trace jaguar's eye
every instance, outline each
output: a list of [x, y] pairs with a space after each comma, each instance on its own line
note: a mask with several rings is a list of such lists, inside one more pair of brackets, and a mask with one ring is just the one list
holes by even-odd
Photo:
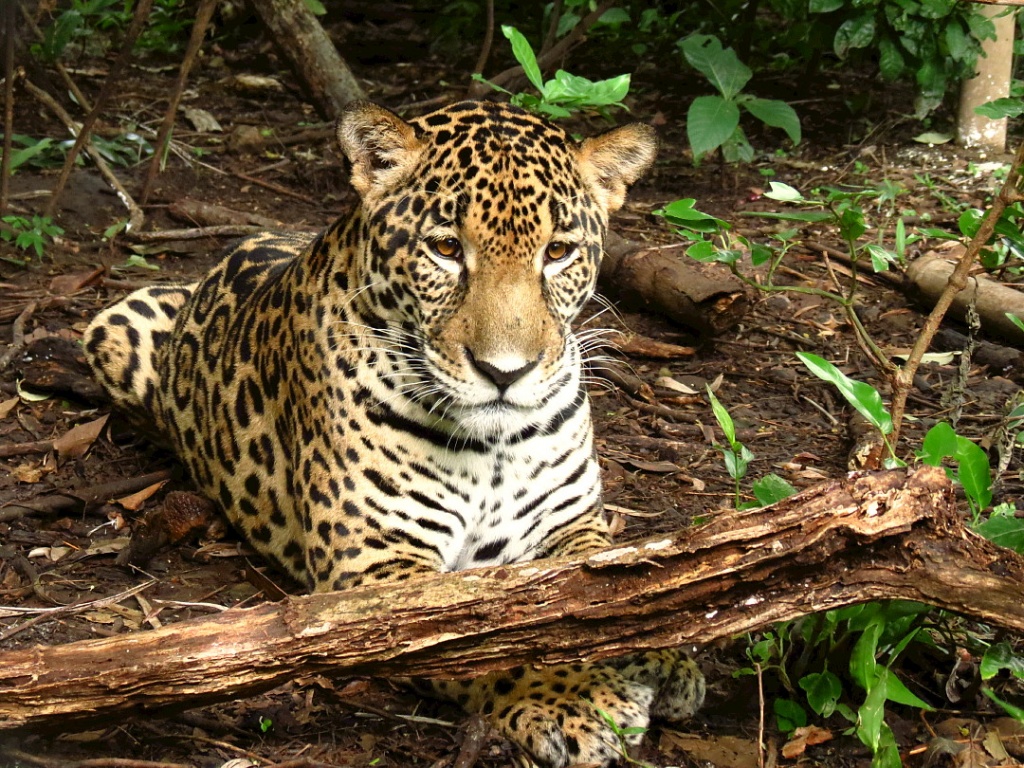
[[463, 250], [460, 241], [454, 237], [445, 237], [429, 241], [429, 245], [434, 254], [443, 259], [450, 260], [458, 260], [463, 256]]
[[554, 241], [547, 246], [545, 253], [545, 258], [548, 263], [555, 263], [562, 262], [570, 258], [576, 252], [576, 246], [566, 242]]

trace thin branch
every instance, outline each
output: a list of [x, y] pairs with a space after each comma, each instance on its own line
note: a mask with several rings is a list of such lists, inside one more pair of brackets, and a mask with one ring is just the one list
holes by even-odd
[[3, 3], [2, 14], [2, 29], [4, 64], [4, 122], [3, 155], [0, 159], [0, 217], [6, 213], [9, 194], [9, 182], [13, 141], [14, 73], [15, 8], [12, 2]]
[[540, 49], [540, 56], [548, 52], [554, 45], [557, 38], [557, 31], [561, 20], [563, 7], [563, 0], [554, 0], [551, 10], [548, 29]]
[[[91, 141], [87, 139], [84, 146], [91, 159], [106, 181], [114, 190], [128, 210], [129, 214], [129, 222], [126, 228], [128, 231], [140, 229], [144, 220], [144, 213], [124, 187], [101, 155], [94, 148]], [[52, 111], [57, 118], [61, 121], [72, 136], [77, 136], [78, 130], [72, 118], [62, 106], [49, 94], [26, 79], [24, 83], [26, 89], [39, 101]]]
[[[52, 65], [59, 75], [79, 106], [87, 112], [92, 110], [90, 102], [87, 97], [83, 94], [66, 69], [59, 61], [55, 61]], [[45, 39], [44, 34], [40, 29], [32, 16], [22, 4], [21, 7], [22, 16], [36, 40], [41, 42]]]
[[140, 197], [143, 204], [147, 201], [156, 177], [160, 170], [170, 137], [179, 104], [191, 69], [198, 55], [205, 33], [217, 4], [218, 0], [202, 0], [196, 14], [188, 46], [180, 68], [177, 80], [168, 105], [164, 120], [160, 128], [154, 148], [155, 152], [150, 164]]
[[487, 0], [486, 7], [486, 30], [480, 53], [477, 61], [472, 72], [482, 74], [489, 58], [493, 43], [495, 19], [495, 15], [494, 0]]
[[966, 288], [970, 271], [981, 250], [989, 241], [1000, 218], [1008, 205], [1020, 200], [1024, 197], [1019, 186], [1021, 169], [1024, 164], [1024, 141], [1017, 151], [1004, 184], [995, 198], [976, 232], [949, 278], [946, 288], [936, 301], [935, 305], [927, 318], [904, 366], [892, 375], [891, 382], [893, 391], [891, 409], [894, 430], [890, 438], [894, 446], [898, 439], [907, 399], [917, 370], [955, 296]]
[[67, 153], [64, 164], [45, 211], [45, 215], [52, 218], [56, 212], [60, 197], [66, 185], [78, 155], [82, 148], [90, 140], [92, 129], [102, 110], [115, 90], [123, 87], [121, 75], [130, 58], [133, 47], [147, 20], [154, 0], [139, 0], [135, 8], [133, 18], [126, 32], [121, 50], [110, 71], [92, 108], [84, 119], [74, 143]]
[[[37, 302], [30, 302], [17, 317], [13, 324], [12, 333], [12, 341], [8, 348], [0, 358], [0, 372], [4, 371], [25, 346], [25, 331], [28, 320], [37, 309]], [[0, 450], [4, 447], [0, 445]]]

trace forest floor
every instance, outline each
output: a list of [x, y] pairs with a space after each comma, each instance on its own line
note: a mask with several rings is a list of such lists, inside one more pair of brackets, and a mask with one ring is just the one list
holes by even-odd
[[[190, 489], [178, 471], [168, 482], [139, 482], [148, 474], [176, 468], [173, 458], [117, 420], [90, 379], [77, 343], [92, 315], [136, 286], [198, 275], [211, 265], [226, 239], [104, 240], [103, 231], [126, 215], [118, 199], [90, 165], [74, 171], [57, 219], [65, 234], [25, 266], [0, 260], [0, 345], [20, 341], [0, 381], [0, 650], [133, 632], [267, 599], [245, 572], [260, 562], [231, 533], [158, 551], [142, 574], [114, 564], [138, 520], [174, 489]], [[835, 362], [854, 378], [878, 383], [838, 309], [819, 298], [794, 294], [759, 297], [741, 325], [715, 338], [700, 338], [653, 315], [626, 312], [597, 321], [664, 342], [695, 347], [693, 354], [663, 359], [622, 357], [623, 365], [651, 388], [639, 401], [613, 385], [592, 390], [607, 503], [626, 509], [624, 539], [677, 529], [732, 508], [734, 490], [714, 441], [722, 440], [703, 389], [712, 383], [754, 455], [751, 479], [775, 471], [799, 489], [847, 472], [846, 406], [832, 389], [810, 376], [793, 354], [805, 349]], [[800, 75], [774, 75], [768, 89], [791, 96], [802, 117], [806, 140], [794, 149], [773, 133], [753, 132], [752, 143], [763, 152], [750, 165], [692, 164], [683, 129], [691, 86], [643, 63], [634, 79], [633, 117], [656, 125], [663, 144], [656, 169], [636, 187], [612, 227], [628, 239], [655, 244], [675, 242], [675, 235], [652, 211], [677, 198], [696, 197], [699, 207], [755, 235], [774, 232], [778, 223], [747, 214], [781, 207], [761, 195], [772, 179], [806, 191], [825, 185], [889, 189], [894, 199], [870, 203], [870, 218], [890, 222], [882, 241], [891, 244], [891, 208], [912, 223], [956, 231], [957, 204], [979, 207], [998, 184], [989, 161], [1009, 161], [912, 141], [924, 128], [904, 114], [909, 94], [842, 71], [818, 73], [815, 89], [799, 88]], [[463, 741], [465, 716], [456, 707], [419, 699], [383, 681], [300, 679], [265, 695], [157, 719], [121, 722], [86, 732], [0, 738], [0, 765], [69, 766], [88, 759], [151, 760], [206, 768], [240, 757], [259, 765], [450, 766]], [[210, 45], [191, 78], [184, 108], [208, 110], [223, 130], [197, 129], [180, 119], [171, 156], [145, 209], [147, 231], [192, 226], [171, 213], [187, 198], [311, 229], [321, 228], [354, 203], [342, 159], [329, 134], [268, 45], [254, 33], [246, 44]], [[708, 706], [685, 730], [654, 728], [636, 757], [650, 765], [756, 767], [760, 706], [756, 676], [733, 677], [745, 661], [745, 637], [702, 649], [698, 656], [710, 684]], [[364, 45], [343, 47], [374, 100], [412, 115], [425, 100], [461, 98], [468, 78], [460, 67], [429, 51], [427, 30], [397, 22], [368, 29], [337, 24], [332, 31]], [[996, 713], [984, 696], [950, 704], [943, 687], [957, 660], [949, 645], [899, 671], [913, 691], [937, 708], [930, 714], [893, 706], [888, 717], [907, 765], [953, 765], [952, 758], [926, 749], [941, 739], [982, 739]], [[908, 350], [923, 320], [897, 277], [861, 276], [860, 317], [884, 350]], [[958, 429], [971, 438], [987, 439], [1024, 380], [1017, 352], [1006, 351], [1007, 364], [974, 365]], [[176, 71], [175, 62], [144, 59], [131, 69], [103, 123], [108, 130], [130, 121], [150, 129], [159, 124]], [[780, 682], [765, 674], [767, 764], [867, 766], [871, 757], [838, 716], [820, 724], [833, 738], [787, 760], [770, 708]], [[925, 363], [910, 401], [911, 422], [899, 450], [910, 457], [924, 430], [947, 412], [943, 397], [957, 364]], [[12, 179], [14, 213], [41, 213], [57, 171], [22, 167]], [[15, 106], [16, 133], [64, 140], [64, 130], [49, 112], [22, 91]], [[791, 284], [828, 286], [821, 248], [794, 248], [783, 273]], [[96, 94], [112, 59], [94, 56], [76, 63], [72, 74], [87, 93]], [[478, 756], [478, 766], [509, 766], [512, 748], [493, 737]], [[83, 604], [51, 616], [47, 610], [120, 593], [153, 578], [147, 590], [99, 608]], [[997, 502], [1021, 496], [1020, 461], [1015, 458], [1003, 474]], [[105, 483], [120, 483], [110, 502], [85, 506], [73, 494]], [[801, 241], [847, 250], [834, 230], [821, 226], [804, 230]], [[117, 171], [129, 189], [139, 189], [148, 162]], [[272, 90], [247, 90], [240, 74], [275, 78]], [[3, 242], [0, 257], [22, 260], [26, 254]], [[577, 128], [587, 134], [605, 125], [596, 117]], [[940, 244], [932, 238], [913, 245], [913, 255]], [[572, 70], [596, 77], [583, 60]], [[398, 49], [404, 61], [379, 55]]]

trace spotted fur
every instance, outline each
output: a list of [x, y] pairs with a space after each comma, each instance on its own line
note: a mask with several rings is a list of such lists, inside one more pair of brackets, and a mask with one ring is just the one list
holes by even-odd
[[[338, 139], [350, 161], [360, 206], [314, 239], [268, 233], [241, 241], [197, 284], [139, 290], [99, 315], [84, 335], [91, 366], [118, 406], [153, 423], [182, 459], [195, 482], [257, 550], [311, 590], [339, 590], [366, 583], [399, 582], [415, 575], [588, 551], [609, 544], [588, 401], [581, 382], [581, 344], [570, 326], [595, 288], [608, 216], [621, 205], [626, 189], [652, 162], [656, 143], [648, 127], [631, 124], [578, 144], [561, 129], [507, 104], [465, 102], [408, 122], [370, 103], [353, 105], [339, 121]], [[489, 716], [541, 766], [562, 766], [581, 761], [608, 764], [615, 759], [616, 740], [594, 709], [602, 709], [623, 727], [646, 726], [651, 713], [686, 716], [703, 698], [703, 681], [692, 662], [667, 651], [600, 665], [516, 669], [464, 683], [433, 682], [433, 689]]]

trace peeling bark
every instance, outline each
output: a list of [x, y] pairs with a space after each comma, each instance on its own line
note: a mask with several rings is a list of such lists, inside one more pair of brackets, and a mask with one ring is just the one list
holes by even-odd
[[915, 599], [1024, 632], [1024, 558], [970, 534], [961, 524], [951, 486], [941, 469], [923, 468], [912, 473], [897, 470], [832, 481], [769, 508], [725, 513], [702, 527], [573, 559], [563, 558], [426, 577], [409, 583], [306, 596], [117, 637], [0, 653], [0, 727], [62, 730], [119, 716], [193, 707], [261, 692], [304, 674], [468, 676], [521, 663], [599, 659], [641, 649], [699, 644], [805, 614], [874, 599]]

